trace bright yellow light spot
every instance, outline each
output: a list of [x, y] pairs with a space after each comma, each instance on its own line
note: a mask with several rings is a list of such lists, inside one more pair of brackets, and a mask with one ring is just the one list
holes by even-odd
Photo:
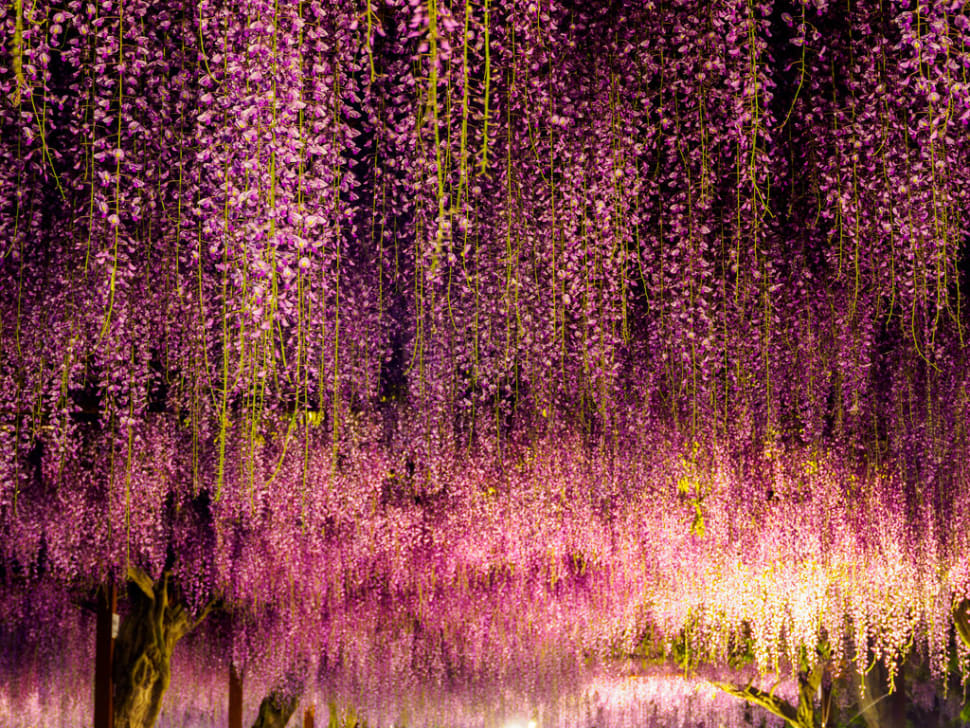
[[520, 721], [512, 721], [505, 724], [504, 728], [537, 728], [537, 724], [535, 720], [529, 720], [528, 722]]

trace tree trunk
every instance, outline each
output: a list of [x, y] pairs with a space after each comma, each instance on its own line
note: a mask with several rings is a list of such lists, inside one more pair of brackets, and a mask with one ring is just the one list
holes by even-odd
[[284, 728], [295, 711], [300, 699], [300, 695], [287, 695], [282, 692], [274, 690], [262, 700], [257, 718], [252, 728]]
[[193, 621], [185, 606], [180, 601], [167, 571], [157, 583], [139, 569], [128, 568], [128, 591], [129, 613], [121, 625], [116, 643], [113, 676], [115, 689], [114, 700], [114, 728], [152, 728], [158, 716], [163, 697], [170, 683], [170, 661], [176, 643], [194, 628], [209, 610], [208, 606], [199, 620]]

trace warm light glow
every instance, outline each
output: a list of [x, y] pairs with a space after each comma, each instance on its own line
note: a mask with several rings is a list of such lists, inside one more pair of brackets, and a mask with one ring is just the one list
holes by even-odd
[[519, 720], [515, 720], [505, 724], [504, 728], [537, 728], [537, 724], [535, 720], [530, 720], [527, 722]]

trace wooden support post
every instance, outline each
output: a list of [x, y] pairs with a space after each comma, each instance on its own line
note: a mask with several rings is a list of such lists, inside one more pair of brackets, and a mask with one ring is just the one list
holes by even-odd
[[228, 718], [229, 728], [242, 728], [242, 679], [236, 669], [235, 664], [231, 663], [230, 667], [229, 682], [229, 699]]
[[306, 708], [304, 715], [303, 724], [303, 728], [314, 728], [315, 706], [312, 704]]
[[94, 696], [94, 728], [113, 728], [113, 656], [114, 642], [117, 635], [117, 587], [112, 584], [102, 588], [99, 594], [96, 621], [96, 642]]

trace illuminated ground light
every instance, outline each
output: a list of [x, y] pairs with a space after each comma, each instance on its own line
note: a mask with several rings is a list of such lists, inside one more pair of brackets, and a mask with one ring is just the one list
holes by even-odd
[[504, 724], [503, 728], [537, 728], [537, 724], [535, 720], [513, 720]]

